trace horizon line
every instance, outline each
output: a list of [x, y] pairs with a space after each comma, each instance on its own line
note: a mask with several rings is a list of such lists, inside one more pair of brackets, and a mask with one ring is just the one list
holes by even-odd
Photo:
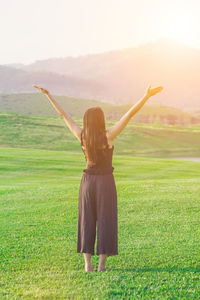
[[160, 38], [150, 40], [145, 42], [143, 42], [134, 46], [130, 47], [116, 48], [108, 50], [92, 52], [92, 53], [87, 52], [89, 53], [75, 55], [59, 56], [37, 59], [31, 62], [25, 63], [21, 62], [5, 63], [0, 63], [0, 66], [20, 65], [26, 66], [34, 64], [38, 62], [44, 61], [61, 59], [72, 58], [78, 58], [90, 56], [95, 55], [107, 54], [109, 53], [127, 50], [131, 49], [135, 49], [155, 43], [160, 42], [165, 42], [178, 44], [194, 50], [200, 50], [200, 47], [195, 47], [185, 42], [178, 40], [174, 39], [176, 38], [166, 37], [158, 37]]

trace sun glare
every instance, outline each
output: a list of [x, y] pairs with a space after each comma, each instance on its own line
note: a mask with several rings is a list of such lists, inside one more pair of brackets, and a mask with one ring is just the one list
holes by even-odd
[[172, 14], [163, 22], [163, 26], [161, 26], [161, 31], [162, 29], [161, 35], [164, 37], [171, 38], [181, 42], [183, 42], [189, 45], [191, 45], [194, 43], [198, 33], [198, 29], [192, 17], [188, 14], [180, 14], [180, 11], [179, 13], [172, 15]]

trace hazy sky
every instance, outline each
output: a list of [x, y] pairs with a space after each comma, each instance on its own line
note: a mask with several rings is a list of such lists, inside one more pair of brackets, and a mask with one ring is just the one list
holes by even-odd
[[0, 36], [1, 42], [0, 55], [0, 64], [14, 63], [30, 63], [36, 60], [54, 57], [77, 56], [77, 55], [101, 52], [115, 49], [119, 49], [133, 47], [161, 37], [168, 37], [183, 41], [194, 47], [200, 48], [200, 1], [198, 0], [131, 0], [0, 0]]

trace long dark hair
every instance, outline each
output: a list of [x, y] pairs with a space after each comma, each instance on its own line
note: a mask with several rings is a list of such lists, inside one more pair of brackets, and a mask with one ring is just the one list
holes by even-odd
[[84, 114], [83, 121], [82, 139], [85, 150], [86, 155], [90, 162], [94, 164], [97, 162], [98, 158], [98, 150], [99, 148], [103, 148], [102, 146], [106, 144], [106, 146], [108, 145], [107, 140], [106, 134], [105, 119], [103, 110], [99, 107], [94, 107], [87, 109]]

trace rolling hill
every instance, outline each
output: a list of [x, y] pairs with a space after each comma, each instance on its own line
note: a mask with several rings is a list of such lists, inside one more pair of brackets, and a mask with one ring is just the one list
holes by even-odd
[[15, 64], [7, 66], [1, 66], [0, 71], [0, 93], [21, 92], [33, 92], [32, 83], [40, 84], [55, 94], [94, 99], [122, 105], [125, 104], [134, 103], [142, 97], [149, 82], [152, 86], [163, 85], [164, 89], [162, 93], [157, 95], [152, 99], [152, 103], [161, 103], [188, 111], [200, 109], [200, 101], [199, 97], [200, 93], [199, 77], [200, 69], [200, 50], [191, 48], [177, 42], [166, 39], [160, 39], [160, 40], [133, 48], [77, 57], [55, 58], [36, 62], [29, 65]]
[[[149, 157], [200, 157], [200, 142], [199, 137], [200, 129], [200, 125], [195, 125], [188, 127], [175, 126], [152, 124], [141, 124], [130, 122], [121, 134], [115, 139], [115, 154]], [[66, 151], [81, 152], [80, 142], [75, 138], [65, 123], [61, 116], [57, 117], [53, 116], [45, 116], [11, 113], [1, 113], [0, 114], [0, 147], [3, 148], [29, 148]], [[115, 121], [111, 120], [106, 120], [107, 128], [114, 125]], [[78, 118], [74, 118], [81, 127], [82, 127], [82, 119]]]
[[[152, 123], [174, 125], [181, 125], [200, 124], [200, 116], [196, 114], [187, 113], [175, 108], [160, 104], [152, 104], [150, 99], [143, 107], [131, 120], [131, 122], [142, 123]], [[10, 112], [24, 114], [31, 114], [51, 116], [58, 116], [58, 114], [53, 107], [47, 98], [43, 95], [39, 93], [27, 94], [17, 94], [0, 94], [0, 112]], [[78, 118], [82, 118], [86, 109], [90, 107], [96, 106], [100, 106], [103, 110], [105, 114], [105, 118], [108, 120], [119, 120], [122, 116], [125, 113], [129, 110], [132, 105], [112, 105], [108, 103], [95, 100], [74, 98], [65, 96], [55, 96], [56, 100], [65, 111]]]
[[199, 77], [200, 69], [200, 50], [191, 48], [179, 43], [165, 39], [160, 40], [133, 48], [77, 57], [55, 58], [36, 62], [29, 65], [16, 64], [0, 67], [0, 93], [21, 92], [34, 92], [32, 85], [34, 83], [42, 85], [53, 93], [59, 95], [66, 95], [76, 97], [95, 99], [121, 105], [125, 104], [134, 103], [142, 97], [148, 84], [165, 86], [163, 92], [152, 99], [152, 103], [160, 103], [187, 111], [191, 111], [200, 109], [200, 101], [199, 97], [200, 93]]
[[36, 84], [51, 88], [55, 93], [61, 94], [74, 95], [74, 90], [77, 97], [82, 96], [87, 97], [91, 96], [91, 92], [95, 94], [103, 89], [102, 85], [91, 80], [74, 78], [66, 75], [63, 75], [51, 72], [41, 71], [32, 72], [24, 70], [16, 69], [12, 67], [6, 66], [0, 66], [0, 93], [23, 93], [30, 92], [34, 93], [36, 89], [32, 87], [32, 84]]

